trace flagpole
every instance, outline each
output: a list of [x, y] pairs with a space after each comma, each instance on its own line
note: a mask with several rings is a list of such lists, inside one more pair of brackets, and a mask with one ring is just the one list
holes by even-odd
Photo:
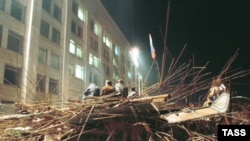
[[167, 15], [166, 20], [165, 36], [164, 41], [163, 57], [162, 64], [161, 72], [160, 85], [160, 91], [162, 91], [162, 86], [164, 74], [166, 61], [167, 51], [167, 38], [168, 24], [169, 20], [170, 6], [170, 1], [168, 1]]
[[155, 63], [155, 59], [152, 63], [150, 68], [148, 72], [147, 73], [147, 74], [143, 83], [144, 83], [144, 87], [145, 85], [145, 84], [148, 78], [150, 72], [152, 68], [154, 63]]

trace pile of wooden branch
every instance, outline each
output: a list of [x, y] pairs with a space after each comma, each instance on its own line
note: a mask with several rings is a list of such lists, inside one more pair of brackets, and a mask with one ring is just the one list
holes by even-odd
[[[234, 99], [231, 111], [227, 113], [183, 122], [174, 124], [170, 124], [166, 121], [160, 118], [160, 115], [168, 113], [179, 111], [182, 106], [177, 104], [167, 104], [168, 95], [159, 96], [150, 96], [147, 98], [139, 98], [130, 100], [126, 99], [119, 99], [107, 97], [98, 97], [94, 99], [88, 99], [84, 102], [76, 102], [64, 104], [63, 107], [56, 105], [48, 105], [44, 104], [28, 105], [16, 104], [17, 108], [20, 108], [19, 113], [12, 115], [0, 116], [0, 140], [40, 140], [44, 141], [75, 140], [84, 140], [88, 141], [97, 140], [107, 140], [111, 141], [120, 140], [144, 141], [163, 140], [216, 140], [216, 124], [250, 124], [250, 117], [249, 100], [238, 98]], [[105, 104], [98, 103], [103, 100]]]
[[[249, 107], [250, 99], [243, 97], [232, 96], [230, 100], [230, 107], [226, 113], [220, 113], [175, 123], [170, 123], [162, 118], [162, 115], [175, 114], [179, 112], [187, 113], [200, 107], [202, 104], [192, 101], [187, 102], [192, 104], [185, 103], [189, 96], [195, 96], [201, 93], [206, 97], [206, 92], [210, 88], [212, 79], [211, 77], [206, 77], [211, 73], [203, 73], [204, 69], [200, 69], [194, 72], [190, 63], [178, 64], [178, 60], [173, 61], [163, 81], [147, 87], [143, 89], [139, 95], [130, 99], [118, 97], [113, 97], [113, 94], [99, 97], [88, 97], [83, 101], [74, 101], [66, 103], [50, 104], [46, 103], [32, 104], [28, 105], [19, 103], [15, 104], [16, 110], [16, 114], [4, 114], [0, 116], [0, 140], [4, 140], [51, 141], [76, 141], [80, 140], [89, 141], [115, 141], [119, 140], [124, 141], [170, 141], [181, 140], [204, 141], [217, 141], [216, 128], [218, 124], [250, 124], [250, 111]], [[230, 70], [230, 66], [237, 55], [237, 51], [229, 60], [218, 76], [226, 83], [231, 80], [244, 77], [250, 74], [249, 70]]]

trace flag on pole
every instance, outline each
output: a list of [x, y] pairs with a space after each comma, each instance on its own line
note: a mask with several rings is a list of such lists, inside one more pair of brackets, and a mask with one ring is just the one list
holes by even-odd
[[155, 48], [154, 49], [152, 38], [150, 33], [149, 35], [149, 39], [151, 52], [152, 59], [156, 59], [156, 55]]

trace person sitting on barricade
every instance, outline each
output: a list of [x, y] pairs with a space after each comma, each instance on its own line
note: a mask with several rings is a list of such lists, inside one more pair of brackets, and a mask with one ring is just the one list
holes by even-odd
[[127, 98], [132, 98], [136, 96], [137, 94], [137, 92], [134, 86], [133, 88], [132, 86], [131, 90], [128, 95]]
[[115, 88], [112, 86], [112, 82], [110, 80], [106, 80], [106, 85], [102, 87], [102, 96], [110, 94], [114, 92], [115, 92]]
[[115, 89], [116, 95], [115, 96], [127, 97], [128, 93], [128, 89], [127, 86], [126, 88], [122, 79], [120, 79], [119, 78], [118, 83], [115, 84]]
[[85, 97], [98, 96], [100, 96], [100, 88], [94, 83], [90, 83], [88, 87], [83, 93], [82, 99], [85, 99]]

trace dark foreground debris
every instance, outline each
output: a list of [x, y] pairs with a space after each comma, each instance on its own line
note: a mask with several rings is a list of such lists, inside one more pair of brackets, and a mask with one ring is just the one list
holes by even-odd
[[[194, 140], [198, 141], [199, 140], [212, 141], [217, 139], [216, 134], [216, 125], [221, 124], [250, 124], [250, 112], [249, 107], [250, 101], [242, 97], [235, 98], [232, 99], [232, 111], [224, 114], [217, 114], [212, 116], [171, 124], [161, 118], [160, 115], [172, 113], [177, 113], [180, 109], [175, 109], [176, 105], [166, 105], [165, 102], [160, 102], [152, 103], [143, 101], [137, 102], [122, 102], [126, 99], [118, 99], [112, 98], [109, 103], [106, 101], [104, 105], [95, 102], [90, 99], [86, 102], [92, 104], [88, 104], [77, 102], [69, 103], [63, 107], [58, 107], [57, 105], [49, 106], [45, 104], [25, 105], [25, 109], [29, 112], [24, 114], [6, 115], [0, 117], [0, 140], [32, 140], [51, 141], [68, 140], [72, 141], [77, 140], [92, 141], [96, 140], [100, 141], [105, 140], [114, 141], [119, 140], [130, 141], [153, 141]], [[164, 105], [165, 106], [164, 110], [158, 109]], [[102, 96], [96, 99], [101, 100]], [[35, 110], [36, 106], [40, 111]], [[21, 105], [16, 105], [20, 108]], [[105, 99], [109, 99], [106, 96]]]

